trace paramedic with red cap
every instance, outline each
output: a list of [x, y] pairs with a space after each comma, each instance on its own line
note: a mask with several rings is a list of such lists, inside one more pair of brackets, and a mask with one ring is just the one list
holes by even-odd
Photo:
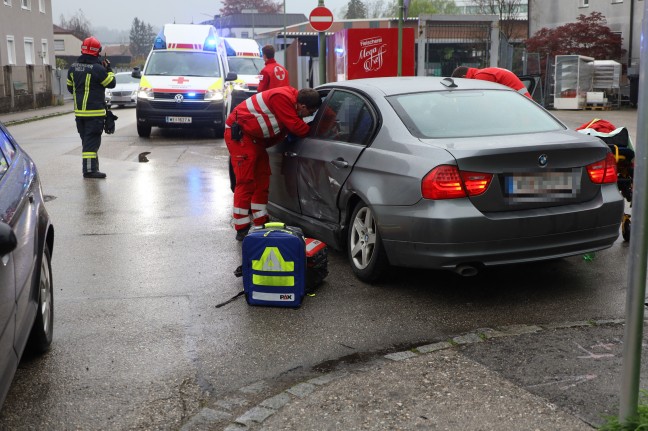
[[105, 99], [105, 88], [115, 88], [116, 81], [108, 59], [101, 61], [99, 57], [102, 48], [100, 43], [95, 37], [88, 37], [83, 42], [81, 48], [82, 55], [70, 66], [67, 77], [67, 90], [73, 94], [75, 118], [78, 132], [82, 141], [82, 170], [84, 178], [94, 178], [99, 179], [106, 178], [106, 174], [99, 171], [99, 163], [97, 153], [101, 144], [101, 136], [104, 129], [104, 122], [106, 114]]
[[532, 98], [526, 87], [518, 77], [512, 72], [506, 69], [494, 67], [484, 68], [483, 69], [471, 68], [464, 66], [460, 66], [455, 69], [452, 74], [452, 77], [476, 79], [498, 83], [509, 87], [530, 98]]
[[268, 219], [266, 207], [268, 202], [270, 175], [271, 174], [268, 155], [265, 149], [285, 139], [287, 131], [301, 138], [309, 134], [310, 126], [301, 119], [311, 115], [321, 106], [321, 98], [316, 90], [308, 88], [297, 91], [294, 87], [287, 86], [264, 91], [250, 97], [236, 107], [227, 118], [224, 137], [231, 159], [236, 177], [236, 183], [234, 191], [233, 223], [237, 233], [235, 238], [241, 242], [249, 230], [252, 222], [256, 225], [263, 225]]

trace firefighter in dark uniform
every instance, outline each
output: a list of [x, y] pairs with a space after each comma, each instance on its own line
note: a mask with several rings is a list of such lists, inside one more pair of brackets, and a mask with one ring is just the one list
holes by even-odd
[[106, 178], [106, 174], [99, 171], [99, 163], [97, 153], [101, 144], [101, 136], [104, 129], [104, 122], [106, 114], [105, 97], [105, 88], [115, 88], [116, 81], [108, 59], [100, 60], [99, 55], [102, 49], [100, 42], [95, 37], [88, 37], [83, 41], [81, 49], [82, 54], [70, 67], [67, 78], [67, 87], [69, 92], [73, 94], [77, 129], [82, 141], [82, 169], [84, 178]]

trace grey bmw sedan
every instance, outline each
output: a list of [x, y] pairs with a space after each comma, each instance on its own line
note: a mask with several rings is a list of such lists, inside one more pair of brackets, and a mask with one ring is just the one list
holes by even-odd
[[602, 140], [571, 130], [535, 102], [503, 85], [475, 80], [427, 77], [394, 77], [353, 80], [326, 84], [317, 88], [324, 102], [312, 120], [310, 136], [297, 140], [288, 140], [269, 149], [272, 173], [268, 208], [271, 215], [288, 224], [300, 226], [306, 234], [345, 251], [356, 277], [369, 282], [378, 280], [389, 265], [452, 270], [462, 275], [472, 275], [487, 266], [546, 260], [586, 253], [610, 247], [617, 238], [625, 204], [617, 188], [616, 160]]

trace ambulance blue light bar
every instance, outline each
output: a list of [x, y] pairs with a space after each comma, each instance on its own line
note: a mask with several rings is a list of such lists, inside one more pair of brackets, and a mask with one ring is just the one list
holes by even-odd
[[215, 38], [211, 37], [209, 37], [205, 40], [204, 49], [206, 51], [216, 51], [216, 49], [218, 42]]
[[154, 40], [153, 49], [166, 49], [166, 40], [165, 38], [163, 28], [158, 34]]

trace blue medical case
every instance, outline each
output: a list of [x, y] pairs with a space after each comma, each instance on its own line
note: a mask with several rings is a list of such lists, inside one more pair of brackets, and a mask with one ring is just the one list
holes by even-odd
[[300, 307], [305, 292], [305, 281], [306, 261], [305, 240], [300, 228], [288, 227], [283, 223], [272, 222], [260, 227], [253, 228], [244, 239], [242, 245], [242, 266], [244, 290], [248, 304], [285, 307]]

